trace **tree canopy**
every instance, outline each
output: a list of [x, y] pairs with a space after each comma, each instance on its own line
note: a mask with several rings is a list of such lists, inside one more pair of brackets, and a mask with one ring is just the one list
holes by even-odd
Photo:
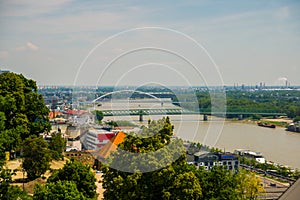
[[50, 199], [61, 200], [83, 200], [88, 199], [83, 196], [83, 194], [79, 192], [75, 183], [71, 181], [58, 181], [54, 183], [46, 183], [46, 185], [36, 185], [34, 192], [33, 200], [46, 200]]
[[95, 182], [96, 180], [94, 175], [90, 167], [81, 163], [77, 161], [73, 161], [69, 162], [69, 161], [64, 165], [63, 169], [55, 170], [52, 174], [48, 179], [47, 183], [52, 183], [54, 184], [60, 181], [69, 181], [74, 182], [79, 192], [83, 194], [83, 196], [87, 197], [88, 198], [94, 198], [96, 195], [96, 187]]
[[51, 134], [51, 138], [49, 146], [50, 151], [51, 149], [52, 154], [52, 158], [56, 160], [60, 160], [58, 159], [63, 158], [62, 152], [63, 152], [66, 146], [66, 142], [64, 138], [63, 138], [61, 133], [60, 132], [56, 132]]
[[35, 178], [39, 177], [47, 171], [50, 167], [51, 156], [50, 151], [48, 148], [48, 144], [42, 137], [38, 137], [34, 135], [31, 136], [24, 140], [23, 145], [23, 154], [24, 160], [22, 166], [25, 170], [27, 173], [27, 177], [31, 180], [35, 179]]
[[[163, 150], [165, 146], [172, 144], [173, 127], [167, 117], [160, 120], [148, 122], [148, 127], [143, 127], [141, 132], [136, 134], [131, 133], [126, 136], [123, 143], [119, 144], [118, 148], [122, 149], [110, 154], [110, 160], [103, 168], [103, 177], [104, 199], [166, 199], [196, 199], [203, 200], [212, 199], [216, 200], [239, 199], [254, 199], [262, 192], [261, 181], [252, 174], [245, 173], [245, 171], [239, 172], [227, 170], [217, 166], [208, 171], [201, 167], [197, 168], [193, 165], [187, 164], [186, 160], [185, 149], [181, 153], [182, 143], [178, 141], [166, 151]], [[129, 152], [139, 154], [150, 154], [150, 156], [140, 157], [130, 156]], [[152, 151], [162, 151], [159, 158], [153, 156]], [[181, 156], [174, 154], [175, 148]], [[124, 167], [121, 169], [114, 168], [118, 165]], [[167, 162], [173, 159], [173, 162]], [[152, 168], [156, 170], [148, 170]]]
[[[125, 138], [124, 142], [119, 145], [119, 148], [124, 150], [127, 152], [121, 151], [112, 154], [112, 162], [109, 167], [107, 166], [103, 168], [104, 175], [103, 176], [104, 199], [199, 199], [203, 193], [194, 173], [190, 171], [182, 171], [186, 163], [183, 145], [178, 140], [172, 143], [171, 139], [173, 135], [173, 127], [170, 122], [169, 118], [164, 118], [159, 121], [148, 121], [148, 127], [143, 127], [139, 136], [130, 134]], [[144, 154], [147, 156], [141, 158], [128, 155], [126, 152]], [[123, 171], [112, 168], [116, 163], [124, 167]], [[163, 149], [167, 144], [172, 146], [167, 150]], [[155, 155], [151, 153], [156, 151], [161, 151], [159, 154]], [[130, 169], [134, 169], [135, 173], [129, 172]], [[151, 169], [157, 169], [152, 172]], [[176, 150], [178, 154], [176, 156]]]
[[23, 140], [31, 135], [37, 135], [42, 132], [49, 131], [51, 127], [48, 118], [49, 109], [45, 106], [42, 95], [38, 93], [37, 89], [36, 82], [30, 79], [26, 79], [23, 75], [12, 73], [2, 73], [0, 76], [0, 143], [3, 139], [6, 141], [3, 145], [5, 151], [10, 151], [15, 149], [20, 146], [20, 141]]

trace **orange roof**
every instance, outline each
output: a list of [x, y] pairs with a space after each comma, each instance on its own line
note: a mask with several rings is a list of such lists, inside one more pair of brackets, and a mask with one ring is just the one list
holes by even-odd
[[56, 111], [50, 111], [48, 115], [49, 119], [52, 119], [59, 115], [62, 115], [62, 112]]
[[104, 158], [107, 158], [109, 156], [110, 152], [116, 151], [117, 147], [117, 145], [123, 142], [125, 137], [126, 137], [126, 134], [123, 132], [119, 132], [110, 140], [112, 141], [110, 141], [101, 148], [98, 154], [100, 156]]

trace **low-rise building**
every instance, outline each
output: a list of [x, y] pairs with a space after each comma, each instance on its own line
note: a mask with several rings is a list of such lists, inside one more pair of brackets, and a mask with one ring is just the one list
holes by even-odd
[[238, 149], [234, 151], [234, 153], [240, 156], [241, 156], [253, 159], [258, 162], [263, 164], [264, 163], [266, 162], [265, 158], [263, 156], [260, 152], [256, 152], [248, 150], [240, 149]]
[[213, 153], [211, 152], [201, 151], [194, 154], [194, 164], [199, 167], [204, 167], [204, 169], [209, 170], [213, 167], [216, 166], [221, 166], [225, 169], [230, 170], [238, 170], [240, 163], [237, 156], [231, 153], [221, 153], [217, 152]]
[[111, 132], [103, 129], [100, 129], [90, 128], [85, 135], [83, 142], [82, 140], [84, 148], [88, 150], [96, 150], [101, 148], [111, 140], [116, 134], [115, 132]]

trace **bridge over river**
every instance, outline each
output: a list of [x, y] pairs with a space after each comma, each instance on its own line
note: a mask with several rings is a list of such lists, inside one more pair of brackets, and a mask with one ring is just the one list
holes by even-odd
[[[203, 120], [207, 120], [207, 115], [223, 116], [227, 115], [238, 115], [240, 119], [244, 117], [243, 116], [255, 114], [265, 116], [279, 116], [286, 115], [285, 113], [281, 113], [274, 110], [259, 110], [234, 109], [220, 110], [200, 109], [196, 111], [189, 110], [173, 104], [172, 100], [167, 98], [159, 98], [154, 95], [145, 92], [129, 90], [121, 90], [108, 93], [101, 96], [92, 101], [94, 109], [101, 110], [105, 116], [132, 116], [136, 115], [140, 116], [140, 121], [144, 120], [143, 119], [143, 115], [203, 115]], [[129, 96], [127, 99], [117, 98], [105, 98], [114, 94], [118, 94], [121, 93], [127, 93], [131, 94], [134, 93], [138, 93], [146, 96], [149, 98], [137, 99], [131, 99]]]

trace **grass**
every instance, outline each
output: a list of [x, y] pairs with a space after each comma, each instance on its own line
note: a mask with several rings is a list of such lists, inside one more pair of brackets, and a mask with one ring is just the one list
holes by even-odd
[[287, 122], [273, 121], [263, 120], [259, 120], [262, 122], [268, 124], [273, 124], [277, 126], [283, 127], [287, 127], [288, 125], [288, 123]]

